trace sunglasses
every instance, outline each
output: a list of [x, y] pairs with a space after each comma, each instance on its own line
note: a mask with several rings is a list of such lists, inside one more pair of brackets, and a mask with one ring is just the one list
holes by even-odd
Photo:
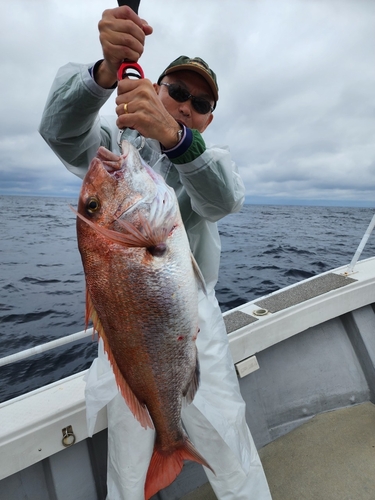
[[168, 89], [169, 96], [178, 102], [185, 102], [189, 99], [191, 99], [192, 105], [195, 111], [201, 114], [206, 114], [213, 111], [214, 109], [209, 101], [203, 98], [197, 97], [191, 94], [184, 88], [178, 84], [163, 82], [159, 84], [166, 86]]

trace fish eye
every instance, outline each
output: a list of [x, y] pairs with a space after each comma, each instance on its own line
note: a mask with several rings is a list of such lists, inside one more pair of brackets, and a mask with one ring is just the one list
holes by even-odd
[[94, 197], [92, 197], [88, 199], [86, 203], [86, 208], [89, 213], [93, 213], [97, 212], [100, 208], [100, 204], [98, 199]]

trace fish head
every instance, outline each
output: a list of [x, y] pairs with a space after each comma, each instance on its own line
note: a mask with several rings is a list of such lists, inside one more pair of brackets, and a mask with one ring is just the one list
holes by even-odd
[[[93, 230], [110, 240], [120, 242], [119, 237], [114, 238], [113, 232], [125, 234], [133, 234], [133, 243], [128, 246], [143, 246], [156, 247], [165, 242], [168, 235], [180, 217], [177, 199], [174, 190], [166, 184], [163, 178], [144, 162], [139, 153], [128, 141], [122, 141], [122, 155], [117, 155], [102, 147], [98, 151], [96, 156], [91, 163], [82, 185], [78, 206], [77, 230], [80, 241], [83, 235], [92, 240]], [[122, 237], [122, 242], [126, 247], [126, 238]], [[106, 227], [111, 233], [103, 231]]]
[[92, 161], [83, 182], [79, 198], [78, 213], [102, 226], [109, 226], [130, 209], [142, 202], [149, 203], [155, 198], [157, 191], [156, 175], [148, 165], [143, 161], [138, 152], [130, 143], [123, 141], [123, 152], [121, 156], [115, 154], [102, 147], [98, 151], [96, 156]]

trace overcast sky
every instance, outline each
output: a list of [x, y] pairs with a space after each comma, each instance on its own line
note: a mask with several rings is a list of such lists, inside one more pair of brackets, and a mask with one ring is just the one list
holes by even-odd
[[[245, 182], [248, 203], [288, 203], [375, 206], [375, 0], [142, 0], [139, 14], [153, 26], [155, 32], [147, 39], [145, 53], [140, 61], [147, 77], [154, 81], [169, 62], [181, 54], [203, 57], [217, 73], [220, 90], [220, 98], [213, 122], [204, 135], [207, 142], [229, 146]], [[94, 62], [102, 57], [96, 26], [104, 9], [117, 6], [115, 0], [19, 0], [2, 2], [0, 124], [0, 194], [14, 194], [78, 196], [81, 181], [68, 172], [40, 137], [37, 130], [48, 91], [58, 68], [68, 62]], [[113, 114], [115, 94], [103, 109], [103, 114]]]

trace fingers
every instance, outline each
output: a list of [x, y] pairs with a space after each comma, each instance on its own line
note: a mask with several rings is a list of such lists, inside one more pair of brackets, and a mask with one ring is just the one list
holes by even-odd
[[153, 28], [143, 19], [141, 19], [142, 23], [142, 28], [146, 36], [147, 36], [153, 33]]
[[136, 62], [143, 53], [145, 36], [143, 31], [135, 24], [131, 21], [123, 19], [117, 19], [112, 16], [108, 17], [103, 17], [99, 24], [99, 36], [103, 51], [104, 58], [110, 63], [118, 69], [122, 61], [125, 59]]
[[150, 80], [146, 79], [135, 80], [131, 80], [127, 78], [118, 82], [118, 95], [116, 99], [116, 109], [117, 119], [116, 124], [119, 129], [131, 128], [136, 130], [145, 137], [157, 140], [166, 147], [170, 144], [175, 145], [177, 141], [177, 132], [180, 128], [180, 126], [167, 110], [159, 98], [155, 87]]
[[120, 158], [117, 154], [110, 151], [102, 146], [100, 146], [97, 152], [97, 155], [96, 155], [100, 160], [105, 161], [112, 161], [116, 162], [120, 160]]
[[123, 104], [134, 100], [141, 101], [148, 101], [153, 98], [155, 93], [154, 88], [150, 80], [146, 78], [138, 79], [125, 78], [118, 82], [116, 104], [123, 107]]
[[[122, 6], [112, 9], [108, 9], [103, 12], [102, 17], [102, 21], [110, 20], [112, 18], [118, 20], [126, 20], [130, 21], [139, 27], [143, 31], [145, 35], [151, 34], [153, 30], [151, 26], [147, 22], [146, 20], [140, 18], [130, 7], [126, 6]], [[100, 20], [99, 25], [102, 24]]]
[[127, 78], [118, 83], [118, 95], [116, 99], [116, 108], [115, 110], [118, 117], [117, 124], [119, 128], [133, 127], [134, 113], [139, 111], [144, 105], [144, 93], [139, 88], [140, 86], [144, 86], [144, 81], [134, 80]]
[[101, 146], [98, 150], [97, 155], [96, 155], [101, 161], [103, 165], [106, 169], [107, 171], [111, 172], [114, 170], [120, 170], [121, 168], [121, 157], [118, 155], [112, 152]]
[[152, 83], [147, 79], [132, 80], [132, 79], [127, 78], [118, 82], [118, 95], [116, 99], [116, 113], [118, 117], [117, 122], [117, 126], [122, 129], [125, 128], [141, 128], [146, 116], [150, 117], [150, 109], [153, 107], [152, 103], [155, 98], [155, 92]]
[[140, 18], [130, 7], [126, 6], [122, 6], [117, 8], [113, 9], [115, 17], [124, 19], [128, 19], [132, 21], [136, 24], [143, 30], [145, 35], [149, 35], [153, 32], [153, 28], [148, 24], [146, 20]]
[[125, 59], [136, 62], [142, 54], [144, 49], [145, 36], [152, 33], [152, 28], [132, 10], [126, 6], [116, 8], [104, 11], [102, 17], [98, 25], [100, 42], [102, 46], [104, 58], [107, 62], [109, 68], [115, 74], [121, 63]]

